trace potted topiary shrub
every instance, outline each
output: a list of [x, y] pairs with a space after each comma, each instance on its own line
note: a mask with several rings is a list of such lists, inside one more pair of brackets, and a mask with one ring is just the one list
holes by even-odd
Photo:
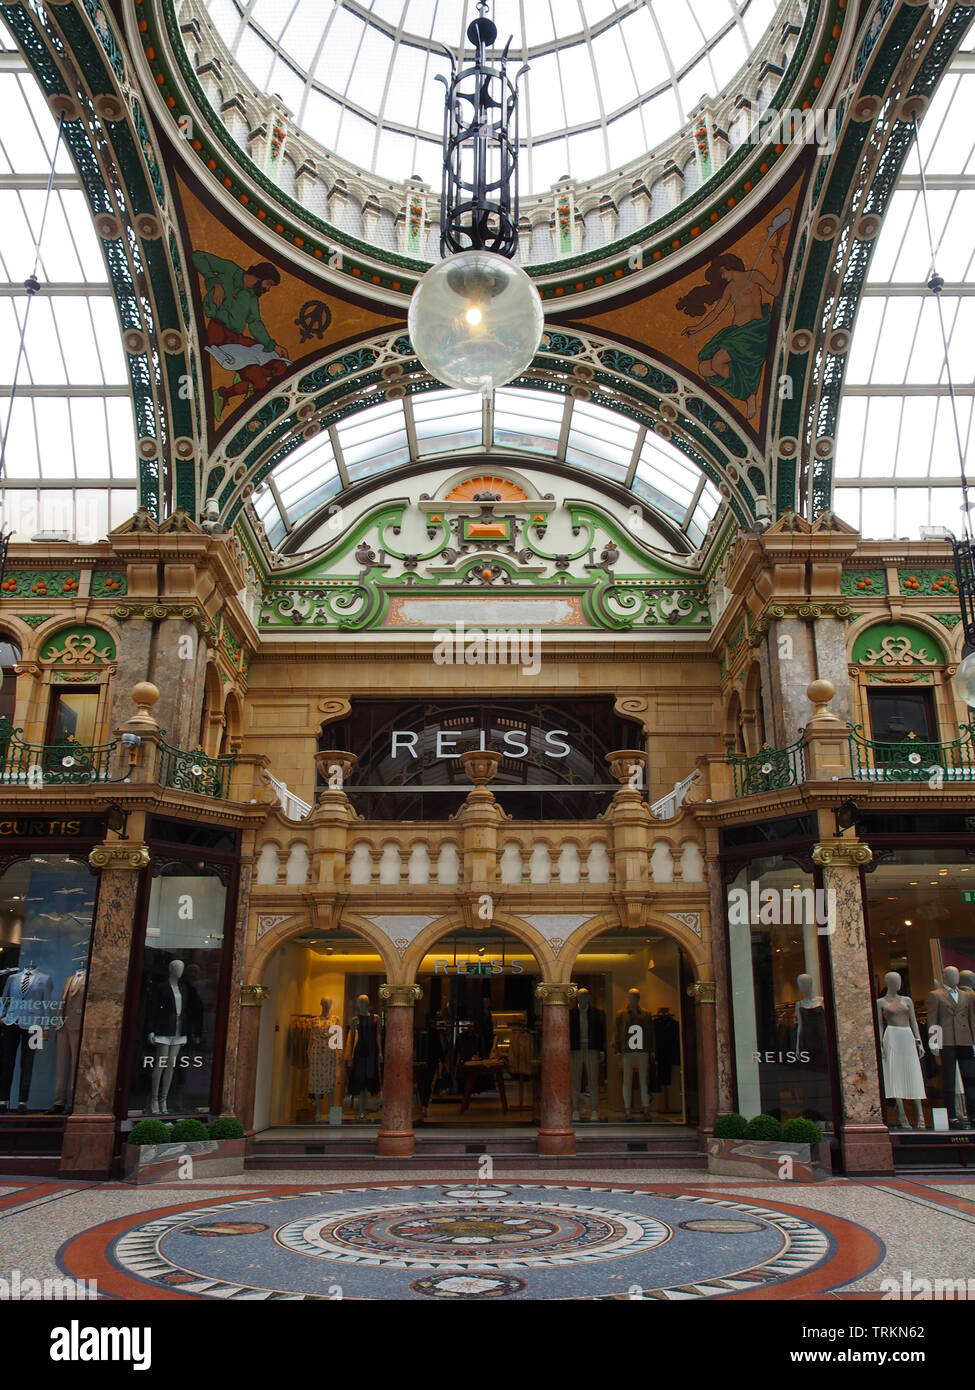
[[157, 1119], [144, 1119], [135, 1124], [129, 1133], [124, 1148], [124, 1180], [140, 1185], [173, 1181], [189, 1181], [200, 1177], [232, 1176], [243, 1172], [245, 1145], [243, 1126], [233, 1116], [223, 1116], [208, 1126], [192, 1116], [169, 1124]]
[[820, 1181], [831, 1176], [831, 1154], [828, 1142], [824, 1142], [820, 1127], [808, 1118], [796, 1117], [783, 1124], [776, 1116], [765, 1114], [759, 1115], [746, 1122], [741, 1115], [718, 1116], [708, 1146], [708, 1171], [725, 1176], [772, 1178], [785, 1181], [806, 1182]]

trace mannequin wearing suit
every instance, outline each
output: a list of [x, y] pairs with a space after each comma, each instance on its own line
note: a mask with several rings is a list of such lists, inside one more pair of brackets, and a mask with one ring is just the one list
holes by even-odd
[[26, 1111], [32, 1077], [36, 1048], [30, 1047], [31, 1029], [38, 1026], [45, 1030], [49, 1029], [53, 991], [53, 982], [50, 976], [38, 970], [29, 962], [25, 967], [7, 976], [0, 999], [0, 1018], [4, 1024], [0, 1041], [0, 1112], [7, 1111], [18, 1050], [20, 1056], [19, 1111]]
[[569, 1013], [569, 1022], [573, 1121], [580, 1121], [579, 1103], [582, 1092], [583, 1072], [590, 1102], [590, 1122], [598, 1122], [599, 1076], [600, 1059], [606, 1048], [606, 1025], [604, 1012], [593, 1005], [589, 991], [581, 986], [576, 996], [575, 1005]]
[[929, 1032], [929, 1047], [932, 1053], [941, 1055], [943, 1092], [951, 1128], [961, 1128], [961, 1121], [957, 1118], [954, 1081], [956, 1063], [960, 1070], [969, 1115], [975, 1114], [975, 1087], [972, 1076], [972, 1060], [975, 1055], [975, 994], [959, 987], [959, 970], [948, 965], [943, 972], [942, 986], [929, 995], [927, 1023]]
[[73, 1093], [73, 1085], [78, 1059], [87, 972], [79, 970], [65, 980], [61, 991], [59, 1013], [61, 1021], [56, 1034], [57, 1063], [55, 1095], [51, 1113], [63, 1113], [67, 1105], [69, 1093]]
[[653, 1018], [642, 1009], [639, 989], [629, 989], [627, 1007], [616, 1013], [615, 1050], [621, 1057], [624, 1111], [625, 1118], [630, 1119], [630, 1114], [633, 1074], [635, 1069], [639, 1080], [642, 1107], [645, 1116], [649, 1118], [649, 1100], [648, 1077], [649, 1058], [652, 1047]]
[[167, 1101], [179, 1052], [186, 1040], [188, 990], [182, 981], [185, 963], [177, 958], [170, 962], [168, 980], [152, 985], [147, 1012], [148, 1042], [155, 1047], [151, 1094], [151, 1114], [168, 1114]]

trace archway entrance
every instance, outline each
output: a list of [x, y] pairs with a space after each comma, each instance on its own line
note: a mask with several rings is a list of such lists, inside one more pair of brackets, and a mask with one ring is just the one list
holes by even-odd
[[424, 956], [416, 976], [423, 993], [414, 1010], [414, 1082], [417, 1125], [426, 1128], [533, 1125], [538, 1123], [541, 1011], [536, 1006], [533, 989], [540, 977], [540, 967], [530, 949], [512, 933], [492, 928], [489, 932], [461, 929], [443, 936]]
[[575, 962], [571, 979], [580, 987], [570, 1010], [573, 1120], [579, 1124], [598, 1122], [680, 1125], [697, 1123], [699, 1109], [695, 1010], [686, 992], [694, 977], [687, 956], [673, 939], [654, 931], [636, 933], [618, 928], [604, 931], [585, 944]]
[[366, 938], [344, 924], [333, 930], [308, 929], [289, 939], [274, 953], [263, 978], [269, 994], [262, 1008], [255, 1096], [254, 1128], [258, 1130], [314, 1126], [377, 1126], [380, 1120], [383, 1061], [383, 1012], [379, 990], [386, 978], [386, 966], [376, 948]]

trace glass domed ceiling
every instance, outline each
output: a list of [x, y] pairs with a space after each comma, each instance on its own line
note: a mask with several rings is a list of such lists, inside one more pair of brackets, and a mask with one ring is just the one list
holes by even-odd
[[[510, 34], [512, 67], [531, 63], [523, 85], [521, 193], [542, 192], [566, 175], [584, 181], [625, 165], [682, 128], [700, 99], [726, 89], [776, 16], [779, 0], [493, 0], [491, 11], [503, 43]], [[458, 53], [476, 10], [474, 0], [205, 0], [212, 23], [251, 81], [262, 91], [277, 94], [291, 110], [299, 126], [327, 149], [359, 167], [396, 182], [413, 173], [435, 188], [440, 186], [443, 88], [434, 78], [450, 70], [442, 45]]]

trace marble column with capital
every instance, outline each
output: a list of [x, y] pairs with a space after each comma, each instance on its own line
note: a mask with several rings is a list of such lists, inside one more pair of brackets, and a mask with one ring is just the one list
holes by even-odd
[[239, 1020], [237, 1036], [234, 1103], [232, 1109], [248, 1134], [253, 1130], [256, 1098], [257, 1070], [260, 1029], [262, 1017], [262, 1006], [269, 994], [268, 988], [260, 984], [243, 984], [239, 992]]
[[149, 864], [150, 854], [145, 844], [127, 840], [114, 840], [95, 847], [89, 855], [89, 864], [100, 871], [84, 1016], [72, 1106], [63, 1137], [60, 1174], [104, 1178], [111, 1174], [116, 1129], [115, 1100], [121, 1059], [119, 1055], [135, 913], [141, 873]]
[[713, 1127], [718, 1105], [718, 1064], [716, 1003], [717, 991], [715, 981], [698, 981], [689, 987], [687, 992], [695, 1002], [697, 1043], [699, 1049], [698, 1072], [699, 1107], [698, 1125], [701, 1131], [710, 1133]]
[[541, 1050], [540, 1122], [538, 1142], [538, 1154], [572, 1156], [575, 1152], [575, 1136], [572, 1121], [571, 1073], [569, 1039], [569, 1004], [578, 990], [575, 984], [538, 983], [535, 988], [535, 997], [543, 1007], [543, 1020]]
[[812, 860], [822, 868], [827, 917], [824, 930], [828, 937], [834, 1013], [834, 1030], [840, 1085], [841, 1141], [845, 1173], [893, 1171], [892, 1149], [883, 1107], [876, 1046], [873, 992], [868, 957], [860, 871], [873, 857], [869, 846], [853, 837], [838, 836], [825, 839], [815, 845]]
[[413, 984], [402, 985], [382, 984], [379, 990], [380, 1001], [386, 1012], [384, 1049], [381, 1127], [377, 1136], [377, 1155], [408, 1157], [414, 1154], [413, 1105], [414, 1078], [413, 1055], [413, 1024], [415, 1003], [422, 995], [421, 986]]

